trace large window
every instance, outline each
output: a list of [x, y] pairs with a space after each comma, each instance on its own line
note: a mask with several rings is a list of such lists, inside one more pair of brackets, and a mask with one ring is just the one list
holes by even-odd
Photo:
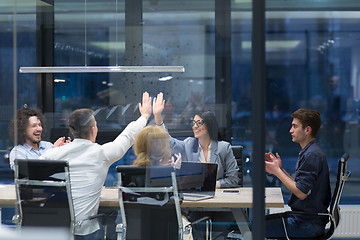
[[[215, 111], [225, 140], [245, 146], [246, 184], [252, 185], [251, 157], [252, 153], [251, 112], [251, 47], [252, 25], [251, 2], [233, 0], [230, 11], [216, 14], [216, 1], [195, 0], [183, 1], [132, 1], [112, 0], [72, 1], [54, 0], [54, 4], [37, 1], [24, 1], [0, 3], [1, 93], [1, 130], [0, 145], [3, 153], [14, 144], [9, 138], [7, 129], [16, 102], [18, 108], [25, 104], [42, 107], [46, 101], [54, 103], [50, 112], [44, 111], [48, 121], [47, 139], [52, 141], [62, 135], [67, 134], [66, 117], [74, 109], [87, 107], [94, 110], [99, 126], [99, 143], [111, 140], [132, 120], [137, 117], [136, 105], [140, 100], [141, 93], [146, 90], [153, 96], [162, 90], [167, 101], [164, 118], [171, 133], [179, 137], [186, 137], [192, 134], [189, 121], [197, 110], [206, 107]], [[289, 131], [291, 120], [290, 113], [299, 108], [314, 108], [321, 113], [323, 124], [318, 138], [327, 156], [334, 183], [337, 160], [345, 151], [350, 153], [349, 167], [354, 172], [345, 189], [343, 203], [359, 203], [359, 167], [360, 151], [359, 126], [360, 98], [359, 85], [360, 33], [358, 28], [360, 3], [356, 1], [347, 1], [345, 7], [341, 1], [323, 1], [314, 5], [306, 1], [290, 1], [277, 6], [277, 2], [267, 1], [266, 29], [266, 129], [267, 151], [279, 152], [282, 157], [284, 166], [290, 172], [294, 169], [297, 158], [298, 145], [291, 142]], [[35, 56], [40, 53], [49, 55], [53, 60], [54, 66], [86, 66], [145, 65], [185, 66], [185, 73], [71, 73], [53, 74], [53, 89], [37, 88], [37, 75], [14, 73], [21, 66], [36, 66], [38, 60]], [[36, 44], [39, 39], [38, 14], [53, 12], [53, 42], [49, 44]], [[5, 161], [1, 161], [2, 174], [0, 181], [11, 181], [12, 175]], [[280, 186], [278, 180], [268, 174], [267, 186]], [[131, 164], [134, 157], [130, 150], [120, 163]], [[39, 100], [38, 96], [53, 90], [53, 99]], [[115, 177], [110, 174], [107, 185], [115, 185]], [[15, 46], [17, 67], [13, 68]], [[47, 50], [50, 46], [53, 50], [52, 56]], [[230, 25], [224, 20], [230, 16]], [[221, 69], [229, 69], [224, 75]], [[17, 89], [15, 96], [13, 91], [14, 85]], [[229, 95], [222, 93], [228, 91]]]
[[[344, 152], [350, 153], [351, 159], [348, 163], [353, 170], [358, 167], [356, 162], [360, 155], [358, 150], [359, 112], [359, 80], [357, 72], [358, 58], [358, 46], [356, 25], [358, 12], [348, 11], [296, 11], [273, 11], [270, 6], [266, 15], [267, 19], [266, 32], [266, 92], [267, 96], [266, 109], [266, 147], [267, 151], [278, 152], [282, 157], [284, 168], [293, 173], [299, 149], [298, 144], [292, 143], [289, 131], [291, 124], [291, 113], [299, 108], [312, 108], [317, 110], [321, 113], [322, 121], [322, 127], [318, 135], [318, 140], [326, 153], [332, 178], [334, 184], [337, 168], [337, 161]], [[251, 49], [251, 31], [245, 27], [250, 21], [243, 12], [234, 12], [232, 16], [232, 81], [233, 85], [232, 92], [233, 104], [232, 113], [233, 143], [245, 144], [250, 161], [248, 166], [251, 167], [251, 109], [250, 105], [251, 65], [250, 53]], [[356, 203], [359, 192], [355, 189], [358, 184], [356, 172], [345, 189], [343, 202]], [[267, 186], [280, 186], [281, 182], [275, 177], [267, 175]], [[290, 193], [284, 188], [285, 196]], [[252, 169], [247, 169], [250, 174]]]

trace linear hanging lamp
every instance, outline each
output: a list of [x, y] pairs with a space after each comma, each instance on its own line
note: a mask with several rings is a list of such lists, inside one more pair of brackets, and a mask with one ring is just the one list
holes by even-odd
[[[95, 73], [108, 72], [112, 73], [119, 72], [127, 73], [136, 72], [185, 72], [184, 66], [118, 66], [118, 51], [115, 52], [115, 66], [88, 66], [86, 52], [87, 54], [87, 0], [84, 0], [84, 55], [84, 66], [54, 66], [32, 67], [20, 67], [19, 72], [22, 73]], [[118, 0], [116, 0], [115, 13], [115, 30], [116, 42], [118, 42]]]
[[66, 67], [62, 66], [60, 67], [20, 67], [19, 72], [22, 73], [81, 73], [98, 72], [96, 73], [103, 72], [123, 72], [127, 73], [134, 72], [185, 72], [184, 66], [68, 66]]

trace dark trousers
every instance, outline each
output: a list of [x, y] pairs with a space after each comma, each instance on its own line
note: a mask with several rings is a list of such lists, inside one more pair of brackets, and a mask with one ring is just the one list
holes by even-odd
[[74, 240], [104, 240], [103, 235], [101, 230], [99, 230], [95, 232], [87, 235], [75, 235]]
[[[313, 222], [300, 222], [291, 217], [286, 217], [284, 220], [288, 237], [311, 238], [323, 235], [324, 230], [324, 226], [317, 224]], [[281, 214], [270, 214], [266, 216], [265, 224], [266, 226], [266, 234], [265, 232], [267, 238], [285, 238], [286, 236], [282, 218], [281, 219]]]
[[[234, 230], [239, 232], [237, 224], [233, 216], [232, 212], [228, 211], [192, 211], [187, 214], [191, 223], [203, 217], [207, 216], [211, 218], [212, 224], [212, 234], [213, 239], [226, 239], [228, 233]], [[194, 240], [201, 239], [201, 240], [205, 239], [206, 229], [206, 224], [204, 221], [193, 226], [193, 236]]]

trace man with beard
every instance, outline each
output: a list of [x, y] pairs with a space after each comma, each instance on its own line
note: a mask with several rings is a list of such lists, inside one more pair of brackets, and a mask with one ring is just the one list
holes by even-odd
[[29, 108], [26, 106], [18, 110], [16, 116], [13, 118], [9, 128], [10, 134], [11, 139], [15, 142], [15, 121], [16, 123], [17, 131], [17, 135], [18, 145], [13, 148], [10, 153], [10, 166], [14, 171], [14, 159], [36, 159], [40, 157], [45, 151], [54, 147], [61, 146], [71, 141], [70, 138], [61, 137], [53, 144], [46, 141], [42, 141], [42, 134], [44, 133], [43, 129], [45, 128], [45, 121], [44, 117], [42, 113], [39, 109]]

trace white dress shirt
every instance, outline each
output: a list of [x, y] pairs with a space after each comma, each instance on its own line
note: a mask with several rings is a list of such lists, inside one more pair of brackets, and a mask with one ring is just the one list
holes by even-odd
[[[97, 144], [85, 139], [74, 139], [72, 142], [60, 147], [51, 149], [41, 156], [40, 159], [57, 160], [65, 160], [69, 162], [70, 170], [70, 176], [71, 188], [75, 214], [75, 220], [78, 221], [85, 219], [90, 216], [97, 215], [100, 201], [101, 191], [104, 184], [109, 167], [115, 162], [125, 155], [128, 150], [133, 144], [136, 136], [141, 129], [145, 126], [147, 121], [144, 117], [140, 117], [137, 121], [131, 122], [117, 138], [112, 142], [101, 145]], [[75, 235], [85, 235], [90, 234], [99, 229], [98, 219], [84, 221], [81, 227], [75, 228]]]
[[209, 146], [208, 147], [208, 151], [206, 160], [205, 157], [204, 152], [200, 144], [199, 145], [200, 152], [199, 159], [200, 162], [209, 162], [212, 160], [210, 159], [211, 153], [211, 147], [212, 141], [211, 141]]

